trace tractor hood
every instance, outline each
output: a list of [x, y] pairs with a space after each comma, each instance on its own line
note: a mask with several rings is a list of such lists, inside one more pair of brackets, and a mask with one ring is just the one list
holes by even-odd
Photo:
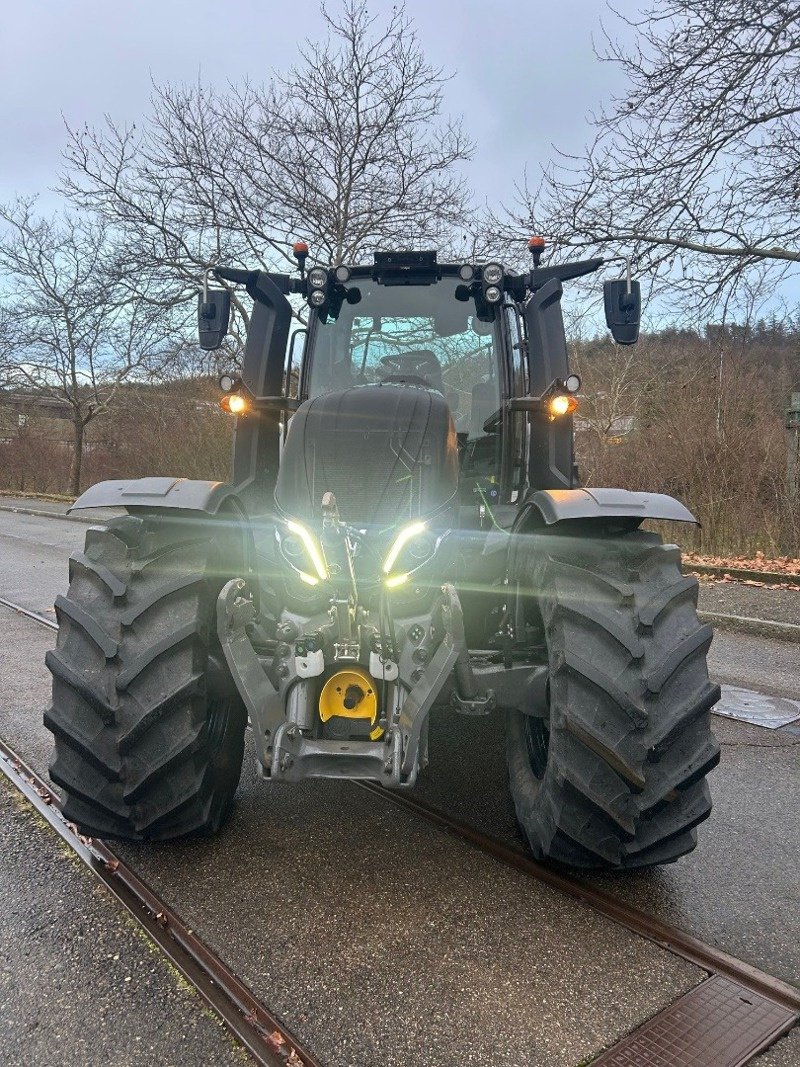
[[429, 518], [455, 500], [458, 484], [457, 437], [448, 405], [439, 393], [423, 388], [388, 383], [350, 388], [304, 401], [289, 423], [274, 496], [281, 513], [315, 525], [322, 518], [321, 501], [326, 490], [334, 493], [341, 519], [350, 525], [387, 528], [418, 518]]

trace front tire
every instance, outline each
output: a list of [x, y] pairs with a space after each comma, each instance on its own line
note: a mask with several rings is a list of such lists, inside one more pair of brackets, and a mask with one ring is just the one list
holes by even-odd
[[155, 516], [143, 518], [127, 516], [87, 531], [85, 551], [71, 557], [69, 593], [55, 602], [59, 628], [56, 650], [47, 653], [47, 664], [53, 676], [53, 701], [43, 720], [56, 740], [49, 775], [63, 793], [63, 814], [85, 834], [134, 840], [163, 840], [194, 833], [214, 834], [227, 819], [241, 771], [246, 713], [238, 694], [230, 688], [209, 689], [210, 659], [218, 653], [214, 605], [222, 583], [237, 574], [236, 536], [225, 535], [223, 522]]
[[681, 574], [679, 549], [653, 534], [637, 531], [620, 535], [537, 537], [524, 577], [540, 611], [546, 639], [549, 670], [549, 714], [543, 717], [510, 710], [507, 717], [507, 752], [511, 790], [519, 822], [535, 856], [574, 866], [622, 869], [672, 862], [696, 846], [696, 825], [709, 816], [712, 804], [705, 775], [719, 762], [720, 749], [710, 729], [710, 710], [720, 697], [720, 688], [709, 680], [706, 659], [713, 632], [696, 618], [697, 581]]

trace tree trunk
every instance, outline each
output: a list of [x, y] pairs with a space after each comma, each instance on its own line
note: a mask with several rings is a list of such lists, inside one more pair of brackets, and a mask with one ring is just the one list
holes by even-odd
[[73, 496], [77, 497], [80, 493], [80, 481], [85, 427], [83, 422], [80, 417], [75, 417], [73, 424], [73, 452], [70, 470], [69, 483], [69, 493]]

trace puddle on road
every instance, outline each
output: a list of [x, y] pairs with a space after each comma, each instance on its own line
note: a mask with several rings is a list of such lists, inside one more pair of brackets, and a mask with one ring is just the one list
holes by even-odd
[[776, 729], [800, 719], [800, 701], [770, 696], [735, 686], [722, 684], [722, 693], [720, 701], [713, 709], [714, 714], [770, 729]]

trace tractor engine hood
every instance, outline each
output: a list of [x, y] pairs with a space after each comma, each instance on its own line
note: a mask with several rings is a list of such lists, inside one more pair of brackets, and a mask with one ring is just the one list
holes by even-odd
[[441, 394], [424, 388], [389, 383], [355, 387], [304, 401], [291, 420], [281, 460], [275, 492], [276, 504], [282, 513], [316, 526], [322, 520], [321, 498], [326, 491], [334, 492], [341, 521], [353, 526], [388, 528], [419, 518], [429, 518], [455, 503], [458, 485], [457, 437], [449, 408]]

